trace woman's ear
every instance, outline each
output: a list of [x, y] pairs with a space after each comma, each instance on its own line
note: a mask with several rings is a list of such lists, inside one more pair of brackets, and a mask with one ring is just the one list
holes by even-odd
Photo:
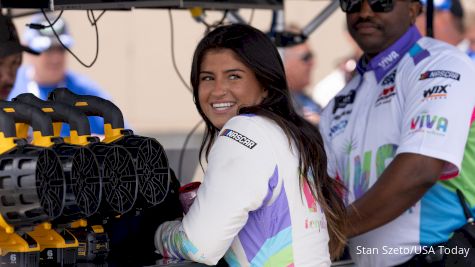
[[263, 87], [262, 90], [262, 97], [263, 99], [267, 97], [268, 95], [268, 89], [267, 89]]

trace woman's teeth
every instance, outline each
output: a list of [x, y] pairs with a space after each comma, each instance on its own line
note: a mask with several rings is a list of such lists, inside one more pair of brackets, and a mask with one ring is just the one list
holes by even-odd
[[233, 103], [228, 102], [226, 103], [216, 103], [212, 104], [212, 106], [213, 108], [218, 110], [219, 111], [225, 110], [233, 106], [235, 104]]

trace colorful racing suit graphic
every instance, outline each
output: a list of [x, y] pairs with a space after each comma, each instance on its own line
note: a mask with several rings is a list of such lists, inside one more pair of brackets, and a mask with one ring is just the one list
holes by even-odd
[[294, 146], [289, 147], [289, 141], [280, 127], [272, 121], [258, 116], [247, 116], [241, 115], [233, 118], [225, 124], [210, 152], [207, 170], [194, 202], [182, 222], [176, 221], [162, 224], [156, 232], [156, 246], [162, 255], [177, 258], [189, 259], [208, 264], [215, 264], [223, 255], [229, 266], [331, 266], [328, 245], [329, 238], [324, 213], [313, 196], [307, 183], [302, 184], [298, 170], [298, 154]]

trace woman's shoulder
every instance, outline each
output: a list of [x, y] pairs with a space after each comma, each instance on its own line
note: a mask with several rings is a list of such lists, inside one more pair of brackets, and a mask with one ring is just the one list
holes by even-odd
[[234, 117], [224, 124], [223, 129], [243, 129], [254, 132], [262, 132], [267, 133], [279, 130], [280, 128], [275, 121], [265, 117], [253, 114], [241, 114]]
[[232, 124], [256, 124], [256, 123], [263, 126], [267, 126], [276, 125], [276, 123], [272, 120], [266, 117], [254, 114], [239, 114], [239, 115], [232, 117], [225, 125], [229, 123]]
[[241, 136], [241, 135], [254, 140], [270, 144], [274, 141], [279, 141], [286, 136], [283, 131], [276, 122], [266, 117], [250, 114], [241, 114], [230, 119], [223, 127], [220, 132], [219, 136]]

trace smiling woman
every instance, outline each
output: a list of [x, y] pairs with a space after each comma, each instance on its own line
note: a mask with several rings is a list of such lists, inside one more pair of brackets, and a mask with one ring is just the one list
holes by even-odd
[[252, 70], [242, 63], [231, 49], [218, 49], [208, 51], [203, 58], [201, 69], [199, 76], [200, 82], [198, 91], [200, 104], [206, 117], [210, 120], [215, 127], [221, 129], [228, 120], [238, 114], [238, 110], [242, 107], [259, 105], [263, 98], [267, 95], [267, 91], [259, 84]]
[[158, 251], [165, 257], [188, 259], [208, 264], [215, 264], [223, 255], [230, 266], [330, 266], [330, 255], [335, 256], [340, 253], [345, 242], [342, 232], [345, 221], [343, 204], [339, 196], [340, 184], [328, 177], [326, 169], [327, 161], [320, 134], [316, 128], [298, 115], [292, 106], [283, 65], [279, 53], [268, 37], [258, 30], [246, 25], [230, 25], [217, 28], [202, 39], [195, 51], [192, 65], [191, 80], [196, 108], [206, 123], [206, 130], [200, 152], [204, 151], [209, 164], [194, 202], [182, 221], [165, 222], [156, 230], [155, 243]]

